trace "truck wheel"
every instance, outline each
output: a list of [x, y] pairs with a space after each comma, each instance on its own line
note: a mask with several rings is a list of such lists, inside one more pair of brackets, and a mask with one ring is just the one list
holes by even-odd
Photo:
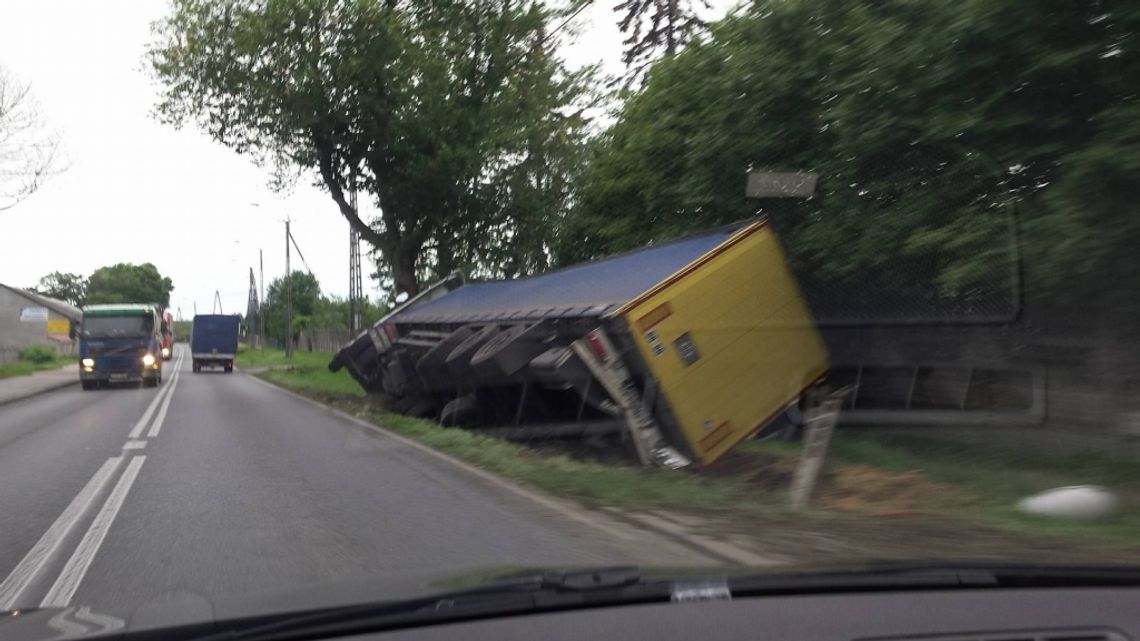
[[476, 399], [472, 396], [462, 396], [448, 402], [441, 411], [440, 416], [440, 424], [445, 427], [452, 427], [476, 422], [478, 417], [478, 404]]
[[86, 391], [90, 391], [98, 389], [98, 385], [97, 381], [89, 381], [85, 380], [81, 381], [81, 385], [82, 389]]
[[192, 366], [192, 372], [195, 373], [199, 373], [201, 368], [200, 364], [196, 361], [193, 361]]
[[421, 418], [429, 418], [435, 416], [439, 406], [436, 402], [431, 399], [426, 398], [424, 399], [418, 399], [412, 403], [405, 413], [406, 415]]
[[225, 366], [224, 368], [224, 372], [228, 374], [233, 372], [233, 367], [231, 366]]
[[158, 381], [157, 377], [145, 378], [143, 382], [144, 387], [151, 388], [157, 387]]

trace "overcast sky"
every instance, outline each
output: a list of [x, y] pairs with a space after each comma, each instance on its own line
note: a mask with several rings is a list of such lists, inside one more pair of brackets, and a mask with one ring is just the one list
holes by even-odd
[[[302, 181], [291, 194], [277, 194], [266, 188], [266, 174], [240, 156], [191, 128], [178, 131], [151, 118], [157, 90], [143, 66], [142, 55], [150, 38], [150, 24], [165, 15], [167, 3], [157, 0], [0, 0], [0, 65], [21, 81], [29, 82], [44, 119], [60, 135], [67, 169], [27, 200], [0, 215], [0, 283], [29, 287], [50, 271], [89, 274], [98, 267], [119, 262], [152, 263], [175, 283], [171, 307], [187, 319], [194, 311], [209, 312], [217, 289], [226, 313], [246, 311], [249, 268], [257, 269], [259, 249], [264, 250], [265, 282], [284, 274], [284, 218], [293, 218], [293, 234], [324, 292], [344, 297], [348, 289], [348, 226], [327, 194]], [[620, 73], [620, 38], [611, 8], [616, 2], [600, 0], [576, 19], [580, 32], [574, 44], [563, 51], [572, 66], [601, 61], [611, 73]], [[375, 281], [365, 280], [365, 294], [374, 300], [381, 295]], [[294, 270], [303, 268], [294, 254]]]

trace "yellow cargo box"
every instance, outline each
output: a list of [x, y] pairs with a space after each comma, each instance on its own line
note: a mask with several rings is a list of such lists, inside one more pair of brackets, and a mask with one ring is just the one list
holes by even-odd
[[788, 267], [777, 238], [764, 220], [748, 225], [670, 277], [610, 314], [610, 320], [625, 326], [656, 387], [655, 391], [673, 419], [673, 429], [700, 462], [708, 465], [782, 413], [829, 373], [828, 355], [809, 310]]

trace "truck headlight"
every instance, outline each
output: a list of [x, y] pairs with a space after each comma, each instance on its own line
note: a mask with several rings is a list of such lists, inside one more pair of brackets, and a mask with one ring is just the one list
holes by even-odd
[[155, 357], [152, 354], [148, 353], [142, 357], [142, 361], [143, 365], [149, 367], [154, 365], [155, 361]]
[[89, 368], [93, 368], [95, 364], [95, 360], [92, 358], [82, 358], [81, 361], [81, 366]]

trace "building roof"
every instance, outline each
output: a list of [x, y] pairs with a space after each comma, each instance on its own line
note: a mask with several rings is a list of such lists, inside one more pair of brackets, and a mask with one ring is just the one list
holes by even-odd
[[619, 255], [526, 278], [498, 281], [475, 282], [460, 287], [445, 295], [398, 312], [392, 318], [392, 322], [480, 322], [561, 318], [601, 317], [625, 304], [675, 273], [727, 240], [741, 225], [735, 225]]
[[156, 308], [154, 305], [144, 304], [96, 304], [84, 306], [82, 313], [93, 316], [130, 315], [141, 315], [154, 313]]
[[78, 308], [64, 301], [49, 297], [24, 289], [10, 286], [0, 283], [0, 287], [24, 298], [35, 304], [45, 307], [54, 312], [71, 320], [78, 322], [82, 320], [82, 311]]

